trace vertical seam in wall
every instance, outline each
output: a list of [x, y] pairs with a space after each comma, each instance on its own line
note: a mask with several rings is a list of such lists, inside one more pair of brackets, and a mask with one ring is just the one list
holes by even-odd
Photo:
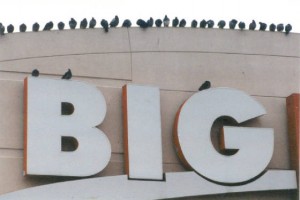
[[130, 71], [131, 75], [131, 83], [133, 80], [133, 75], [132, 70], [133, 72], [132, 67], [132, 54], [131, 41], [130, 37], [129, 28], [127, 28], [128, 37], [130, 52], [130, 65], [131, 73]]

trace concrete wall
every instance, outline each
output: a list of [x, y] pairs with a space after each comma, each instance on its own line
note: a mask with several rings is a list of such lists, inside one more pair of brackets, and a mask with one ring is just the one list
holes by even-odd
[[[269, 127], [274, 128], [275, 134], [275, 148], [273, 156], [268, 168], [285, 169], [290, 169], [288, 146], [286, 103], [285, 98], [292, 93], [300, 93], [300, 35], [291, 33], [287, 36], [282, 33], [272, 32], [181, 28], [151, 28], [144, 30], [137, 28], [118, 28], [112, 29], [106, 35], [102, 29], [53, 31], [36, 33], [32, 32], [8, 34], [0, 38], [0, 188], [0, 194], [15, 191], [23, 188], [65, 180], [71, 180], [75, 178], [45, 177], [22, 177], [23, 147], [23, 115], [23, 80], [33, 69], [37, 68], [43, 77], [59, 78], [69, 68], [73, 71], [74, 80], [80, 80], [96, 85], [104, 94], [107, 104], [108, 111], [104, 122], [98, 127], [105, 132], [112, 145], [112, 156], [109, 165], [98, 176], [104, 176], [124, 174], [123, 134], [122, 123], [121, 87], [127, 83], [133, 83], [159, 86], [161, 90], [162, 127], [164, 172], [185, 171], [174, 151], [172, 141], [172, 131], [176, 112], [182, 103], [196, 91], [205, 80], [210, 80], [213, 87], [231, 87], [240, 89], [251, 95], [264, 105], [267, 111], [267, 115], [244, 124], [246, 126]], [[293, 192], [286, 191], [220, 195], [190, 198], [191, 199], [265, 199], [292, 199]]]

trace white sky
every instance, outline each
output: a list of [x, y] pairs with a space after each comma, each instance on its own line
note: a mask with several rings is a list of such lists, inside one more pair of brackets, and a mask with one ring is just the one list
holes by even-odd
[[186, 0], [182, 1], [168, 0], [150, 0], [146, 1], [136, 0], [41, 0], [0, 0], [0, 22], [6, 26], [13, 23], [16, 31], [21, 23], [25, 23], [30, 31], [33, 23], [38, 21], [43, 29], [46, 22], [53, 21], [55, 24], [54, 28], [57, 29], [57, 23], [62, 20], [69, 29], [68, 22], [72, 17], [79, 22], [85, 17], [89, 21], [92, 16], [97, 20], [97, 27], [99, 27], [101, 19], [107, 19], [109, 22], [115, 15], [119, 16], [121, 23], [127, 18], [131, 20], [135, 27], [137, 18], [148, 19], [151, 15], [154, 19], [163, 18], [166, 13], [172, 20], [176, 15], [179, 19], [184, 18], [187, 20], [187, 26], [190, 26], [191, 20], [196, 19], [198, 22], [203, 19], [210, 19], [214, 20], [216, 25], [220, 19], [224, 19], [227, 23], [226, 27], [228, 27], [228, 21], [234, 18], [240, 21], [244, 21], [247, 28], [252, 19], [264, 22], [268, 24], [273, 23], [277, 24], [282, 23], [286, 24], [290, 23], [293, 27], [292, 32], [296, 32], [300, 33], [300, 0], [207, 0]]

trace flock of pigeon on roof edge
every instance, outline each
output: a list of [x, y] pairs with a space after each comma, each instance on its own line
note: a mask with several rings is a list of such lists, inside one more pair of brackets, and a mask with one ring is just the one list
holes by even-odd
[[[141, 28], [145, 29], [149, 27], [154, 27], [152, 26], [160, 27], [164, 26], [165, 27], [185, 27], [187, 22], [184, 18], [180, 20], [176, 17], [171, 21], [166, 14], [163, 20], [160, 19], [154, 20], [151, 16], [148, 20], [138, 19], [136, 23]], [[269, 26], [269, 31], [274, 32], [277, 30], [279, 32], [285, 32], [286, 35], [290, 33], [293, 27], [289, 24], [285, 25], [280, 23], [276, 25], [272, 23]], [[101, 20], [100, 24], [104, 31], [108, 32], [110, 28], [119, 26], [119, 17], [116, 15], [111, 21], [110, 23], [104, 19]], [[97, 21], [93, 18], [88, 22], [85, 17], [80, 23], [80, 29], [95, 28]], [[246, 24], [240, 20], [239, 24], [238, 21], [234, 19], [229, 21], [229, 28], [234, 30], [237, 24], [240, 30], [246, 29]], [[203, 20], [199, 22], [199, 28], [213, 28], [215, 24], [213, 20], [207, 20], [209, 21]], [[42, 31], [50, 31], [54, 25], [52, 21], [46, 23]], [[77, 21], [73, 18], [70, 19], [69, 24], [70, 29], [75, 29], [77, 25]], [[122, 27], [130, 28], [132, 24], [129, 19], [125, 19], [122, 24]], [[262, 31], [266, 31], [267, 27], [267, 23], [259, 22], [259, 26], [258, 30]], [[40, 26], [37, 22], [32, 25], [32, 31], [37, 33], [40, 29]], [[226, 22], [224, 20], [220, 20], [217, 25], [221, 30], [226, 26]], [[256, 22], [253, 19], [249, 26], [249, 30], [255, 30], [257, 26]], [[27, 27], [24, 23], [19, 26], [19, 32], [26, 32]], [[14, 33], [14, 26], [11, 24], [7, 26], [7, 33]], [[198, 20], [191, 20], [191, 28], [197, 28], [198, 24]], [[5, 26], [0, 23], [0, 35], [4, 36], [5, 32]], [[62, 21], [57, 24], [58, 30], [64, 30], [65, 25]]]

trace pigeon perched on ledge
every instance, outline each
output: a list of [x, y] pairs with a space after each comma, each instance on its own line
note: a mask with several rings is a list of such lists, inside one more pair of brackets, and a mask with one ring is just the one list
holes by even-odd
[[109, 25], [111, 26], [109, 27], [117, 27], [119, 23], [119, 17], [116, 15], [112, 20]]
[[132, 24], [130, 20], [128, 19], [124, 20], [124, 21], [122, 25], [122, 27], [126, 27], [127, 28], [131, 27]]
[[282, 24], [278, 24], [277, 26], [277, 30], [278, 32], [282, 32], [284, 29], [284, 25]]
[[9, 33], [13, 33], [14, 29], [14, 26], [11, 24], [7, 26], [7, 32]]
[[185, 27], [186, 25], [186, 21], [187, 20], [184, 19], [180, 20], [179, 25], [179, 27]]
[[143, 28], [147, 28], [148, 27], [148, 23], [145, 21], [141, 19], [138, 19], [136, 23], [139, 27]]
[[64, 30], [65, 24], [63, 22], [59, 22], [58, 25], [57, 25], [59, 30]]
[[172, 27], [177, 27], [179, 23], [179, 21], [177, 17], [175, 17], [172, 21]]
[[27, 27], [26, 26], [24, 23], [22, 24], [21, 24], [19, 28], [20, 32], [26, 32]]
[[276, 25], [272, 23], [272, 24], [269, 25], [269, 29], [272, 33], [273, 32], [276, 30]]
[[47, 23], [46, 24], [43, 30], [44, 31], [50, 31], [53, 27], [53, 22], [51, 21]]
[[39, 71], [36, 69], [34, 69], [31, 74], [33, 77], [38, 77], [39, 75]]
[[240, 29], [240, 30], [244, 30], [245, 28], [245, 23], [241, 21], [241, 23], [240, 21], [238, 25]]
[[285, 31], [286, 35], [289, 34], [292, 29], [292, 26], [289, 24], [288, 23], [285, 27]]
[[64, 79], [68, 80], [72, 78], [72, 73], [70, 69], [68, 69], [68, 70], [62, 77], [62, 79]]
[[75, 19], [73, 18], [71, 18], [70, 22], [69, 20], [69, 25], [70, 29], [75, 29], [77, 25], [77, 23]]
[[169, 27], [170, 21], [170, 20], [167, 16], [166, 14], [163, 20], [164, 27]]
[[256, 26], [256, 23], [253, 19], [252, 21], [249, 25], [249, 30], [255, 30]]
[[212, 86], [211, 85], [210, 81], [205, 81], [200, 87], [198, 90], [201, 91], [207, 89], [208, 89]]
[[237, 20], [233, 19], [229, 22], [229, 28], [231, 29], [235, 29], [236, 23], [237, 25]]
[[191, 26], [192, 28], [196, 28], [198, 23], [195, 19], [193, 21], [192, 19]]
[[156, 27], [161, 27], [162, 23], [162, 20], [161, 19], [157, 19], [155, 22]]
[[40, 26], [37, 22], [33, 24], [32, 29], [33, 32], [38, 32], [40, 27]]
[[200, 28], [205, 28], [207, 24], [206, 20], [203, 19], [200, 23]]
[[80, 25], [80, 29], [86, 29], [87, 27], [87, 25], [88, 23], [86, 18], [85, 18], [81, 21]]
[[218, 27], [221, 29], [223, 29], [225, 27], [226, 23], [224, 20], [220, 20], [218, 23]]
[[92, 18], [89, 23], [89, 28], [94, 28], [96, 25], [96, 21], [92, 16]]
[[105, 32], [108, 32], [109, 26], [108, 21], [104, 19], [102, 19], [100, 24], [102, 24], [100, 25], [104, 28]]
[[260, 26], [259, 30], [261, 31], [265, 31], [267, 27], [267, 24], [262, 22], [259, 22]]

